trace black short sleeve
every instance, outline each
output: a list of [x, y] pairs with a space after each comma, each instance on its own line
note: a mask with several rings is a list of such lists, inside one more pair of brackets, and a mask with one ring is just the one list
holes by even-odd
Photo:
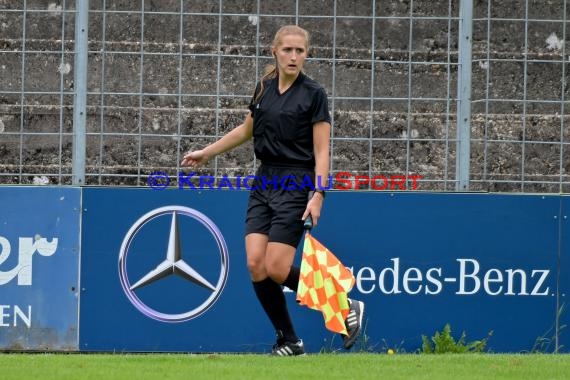
[[251, 116], [254, 117], [255, 115], [255, 113], [256, 99], [260, 90], [260, 84], [259, 82], [256, 86], [254, 93], [250, 101], [250, 103], [248, 107], [251, 113]]
[[325, 121], [326, 122], [331, 123], [331, 118], [328, 107], [328, 101], [326, 93], [324, 89], [320, 88], [316, 93], [314, 98], [313, 107], [313, 111], [311, 121], [313, 124], [317, 122]]

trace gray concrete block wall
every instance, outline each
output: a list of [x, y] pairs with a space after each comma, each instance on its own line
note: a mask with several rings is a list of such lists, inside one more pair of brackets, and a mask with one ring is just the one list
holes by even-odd
[[[179, 0], [144, 1], [145, 14], [132, 1], [90, 1], [87, 144], [87, 184], [143, 184], [147, 175], [156, 169], [175, 174], [181, 153], [203, 146], [241, 122], [255, 83], [268, 62], [270, 40], [279, 26], [293, 22], [298, 8], [300, 25], [311, 31], [311, 52], [306, 71], [326, 87], [334, 113], [333, 170], [391, 175], [412, 172], [424, 175], [423, 190], [453, 190], [455, 171], [455, 103], [457, 80], [457, 22], [459, 1], [413, 1], [413, 33], [410, 37], [410, 1], [375, 1], [375, 23], [369, 17], [374, 1], [337, 1], [336, 22], [332, 18], [334, 0], [259, 2], [259, 18], [256, 1], [223, 0], [221, 10], [218, 1], [185, 1], [181, 31]], [[488, 20], [488, 1], [475, 0], [473, 50], [472, 178], [474, 190], [507, 191], [559, 191], [561, 176], [567, 183], [570, 160], [563, 144], [568, 141], [568, 115], [562, 112], [560, 98], [568, 99], [568, 69], [561, 51], [570, 52], [566, 41], [559, 42], [564, 33], [563, 1], [530, 2], [527, 40], [525, 42], [525, 21]], [[24, 42], [22, 12], [15, 12], [11, 2], [0, 1], [0, 69], [0, 91], [15, 93], [0, 93], [0, 116], [6, 133], [0, 142], [2, 173], [13, 172], [15, 176], [0, 176], [0, 184], [31, 180], [31, 176], [21, 178], [17, 173], [70, 173], [71, 161], [74, 14], [72, 1], [65, 2], [70, 13], [41, 1], [28, 1]], [[219, 175], [248, 175], [254, 168], [252, 148], [246, 146], [220, 157], [201, 172]], [[524, 19], [524, 0], [511, 0], [491, 3], [491, 17]], [[50, 95], [24, 94], [25, 107], [21, 108], [22, 48], [26, 48], [24, 91], [50, 91]], [[554, 182], [521, 185], [522, 178]], [[20, 130], [46, 135], [16, 135]], [[69, 177], [59, 178], [60, 183], [69, 183]], [[374, 31], [374, 62], [371, 62]], [[554, 33], [558, 39], [547, 41]]]

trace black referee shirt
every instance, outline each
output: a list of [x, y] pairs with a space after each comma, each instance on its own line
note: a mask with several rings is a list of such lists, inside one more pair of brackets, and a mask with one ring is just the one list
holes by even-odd
[[254, 121], [253, 128], [254, 150], [256, 157], [266, 164], [279, 164], [288, 166], [314, 168], [315, 162], [313, 147], [313, 124], [322, 121], [331, 122], [326, 92], [317, 82], [300, 72], [294, 83], [283, 93], [279, 94], [277, 78], [267, 80], [264, 84], [264, 91], [260, 100], [256, 102], [255, 98], [259, 90], [259, 83], [249, 106]]

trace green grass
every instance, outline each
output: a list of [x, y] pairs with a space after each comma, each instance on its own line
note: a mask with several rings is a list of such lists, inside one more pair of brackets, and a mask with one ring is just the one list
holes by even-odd
[[0, 377], [4, 380], [17, 380], [114, 379], [150, 379], [154, 380], [187, 379], [191, 380], [210, 379], [217, 380], [232, 379], [320, 379], [375, 379], [427, 379], [431, 380], [482, 379], [570, 379], [570, 355], [538, 354], [507, 355], [501, 354], [447, 354], [435, 355], [397, 354], [393, 355], [356, 353], [352, 354], [317, 354], [300, 357], [279, 358], [260, 355], [206, 354], [195, 355], [189, 354], [56, 354], [6, 353], [0, 355]]

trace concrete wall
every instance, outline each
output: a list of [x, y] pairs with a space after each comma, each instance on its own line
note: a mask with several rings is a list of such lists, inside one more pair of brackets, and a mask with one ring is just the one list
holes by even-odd
[[[184, 11], [209, 14], [186, 14], [180, 31], [179, 0], [145, 1], [144, 14], [129, 1], [106, 1], [106, 12], [101, 12], [103, 1], [90, 1], [89, 46], [87, 174], [118, 174], [101, 180], [105, 184], [141, 184], [140, 177], [158, 169], [175, 173], [181, 152], [202, 146], [241, 122], [258, 75], [266, 64], [272, 36], [280, 25], [295, 22], [295, 15], [297, 1], [261, 1], [258, 18], [256, 1], [223, 0], [223, 9], [218, 9], [218, 1], [186, 1]], [[410, 1], [377, 1], [376, 17], [393, 16], [375, 20], [374, 31], [371, 19], [344, 16], [371, 16], [372, 1], [338, 1], [336, 25], [330, 17], [302, 17], [298, 23], [312, 33], [310, 60], [305, 71], [321, 82], [329, 93], [335, 121], [333, 147], [333, 169], [389, 174], [413, 171], [434, 182], [423, 182], [421, 189], [453, 190], [453, 183], [443, 183], [455, 177], [455, 101], [457, 81], [457, 31], [458, 1], [413, 1], [413, 33], [410, 39]], [[568, 67], [548, 61], [562, 59], [564, 30], [562, 22], [529, 21], [525, 52], [525, 22], [493, 20], [488, 24], [488, 2], [476, 0], [474, 12], [473, 63], [472, 178], [491, 180], [471, 185], [473, 190], [520, 191], [523, 172], [526, 179], [557, 182], [570, 168], [570, 155], [561, 151], [561, 141], [568, 141], [568, 118], [560, 103], [562, 93], [568, 100]], [[53, 135], [3, 135], [0, 141], [0, 171], [5, 172], [31, 172], [70, 173], [71, 157], [74, 15], [53, 3], [47, 7], [44, 1], [27, 1], [28, 8], [47, 11], [40, 13], [27, 12], [24, 30], [22, 12], [6, 11], [15, 7], [9, 2], [0, 0], [0, 48], [10, 53], [0, 53], [0, 91], [22, 90], [22, 50], [26, 50], [24, 91], [51, 91], [51, 95], [26, 94], [21, 108], [21, 93], [0, 93], [0, 117], [5, 132], [57, 133]], [[251, 147], [245, 146], [223, 156], [203, 170], [212, 174], [250, 174], [253, 166]], [[548, 1], [544, 4], [530, 4], [529, 19], [563, 20], [563, 1]], [[492, 18], [524, 18], [524, 0], [492, 2]], [[332, 16], [333, 0], [298, 1], [300, 16]], [[559, 184], [525, 184], [525, 191], [559, 191]], [[16, 176], [0, 176], [0, 184], [32, 180]], [[374, 33], [374, 86], [370, 59]], [[98, 177], [88, 177], [87, 183], [98, 184]], [[548, 144], [524, 144], [520, 141], [540, 141]], [[450, 21], [428, 17], [445, 17], [451, 14]], [[519, 101], [485, 101], [494, 98]], [[523, 99], [548, 103], [523, 103]], [[362, 140], [371, 136], [382, 140]], [[371, 102], [369, 97], [384, 98]]]

